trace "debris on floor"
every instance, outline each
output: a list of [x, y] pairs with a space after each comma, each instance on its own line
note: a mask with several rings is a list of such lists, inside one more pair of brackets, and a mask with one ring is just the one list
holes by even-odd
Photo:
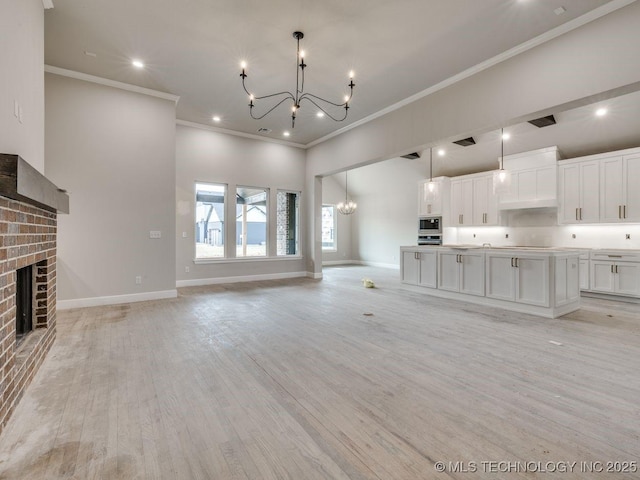
[[555, 341], [551, 340], [548, 342], [550, 343], [557, 346], [561, 346], [564, 345], [560, 342]]
[[362, 281], [365, 288], [375, 288], [375, 284], [374, 283], [371, 279], [366, 278], [365, 277]]
[[374, 316], [374, 314], [372, 313], [366, 312], [368, 313], [363, 313], [364, 316]]

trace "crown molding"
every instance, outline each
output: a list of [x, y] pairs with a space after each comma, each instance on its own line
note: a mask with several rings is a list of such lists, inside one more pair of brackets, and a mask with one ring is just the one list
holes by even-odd
[[177, 104], [180, 98], [179, 96], [172, 94], [125, 83], [107, 79], [75, 71], [65, 69], [45, 64], [44, 69], [45, 72], [58, 75], [85, 81], [111, 87], [138, 93], [172, 101]]
[[396, 110], [465, 79], [522, 53], [545, 43], [564, 34], [583, 26], [606, 15], [631, 4], [638, 0], [613, 0], [608, 3], [542, 34], [534, 38], [474, 66], [424, 90], [379, 111], [309, 143], [305, 147], [310, 148], [321, 143]]
[[279, 144], [287, 146], [305, 149], [307, 147], [303, 144], [301, 144], [278, 139], [271, 138], [237, 131], [189, 121], [177, 119], [176, 124], [178, 125], [201, 129], [229, 135], [237, 136], [261, 141]]

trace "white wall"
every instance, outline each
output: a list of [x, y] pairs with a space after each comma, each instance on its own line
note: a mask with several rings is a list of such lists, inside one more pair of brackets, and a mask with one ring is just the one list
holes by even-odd
[[[516, 124], [543, 112], [562, 111], [592, 102], [594, 98], [604, 99], [640, 89], [640, 67], [629, 59], [636, 57], [640, 34], [637, 24], [640, 13], [640, 1], [630, 5], [527, 51], [454, 84], [315, 146], [307, 151], [306, 187], [310, 196], [315, 199], [316, 177], [398, 156], [447, 139], [495, 130], [501, 126]], [[307, 213], [309, 220], [307, 269], [315, 274], [321, 269], [318, 260], [322, 257], [318, 242], [319, 230], [320, 204], [308, 205]]]
[[[328, 265], [342, 263], [349, 263], [353, 260], [352, 251], [352, 225], [353, 219], [360, 213], [358, 208], [354, 214], [347, 216], [337, 213], [337, 223], [336, 230], [337, 248], [335, 252], [323, 250], [322, 255], [323, 264]], [[336, 175], [322, 178], [322, 203], [336, 205], [341, 202], [344, 202], [345, 198], [344, 173]], [[350, 171], [349, 177], [353, 176]], [[350, 199], [356, 200], [349, 195]], [[337, 181], [339, 176], [341, 182]]]
[[[306, 194], [304, 190], [305, 154], [302, 149], [178, 124], [176, 135], [176, 195], [177, 205], [176, 226], [178, 235], [175, 262], [179, 286], [259, 278], [273, 278], [306, 274], [302, 257], [291, 259], [276, 256], [276, 230], [275, 221], [270, 221], [268, 244], [270, 259], [227, 259], [205, 264], [195, 264], [194, 218], [195, 202], [195, 181], [227, 184], [229, 194], [227, 198], [232, 198], [237, 186], [265, 187], [270, 189], [270, 220], [275, 220], [276, 195], [277, 189], [301, 191], [301, 253], [304, 254], [305, 208]], [[226, 239], [227, 255], [234, 255], [230, 245], [234, 245], [235, 223], [227, 223]], [[235, 216], [235, 203], [227, 201], [227, 218]], [[184, 267], [190, 268], [188, 274]]]
[[[59, 215], [57, 275], [58, 285], [58, 303], [61, 307], [95, 304], [114, 296], [129, 296], [122, 300], [133, 300], [175, 294], [175, 134], [175, 102], [52, 74], [46, 74], [46, 176], [60, 187], [68, 190], [70, 198], [70, 215]], [[161, 230], [162, 239], [149, 239], [150, 230]], [[135, 284], [136, 276], [142, 276], [142, 284]]]
[[[0, 86], [0, 153], [18, 154], [40, 172], [44, 172], [44, 15], [42, 0], [0, 0]], [[14, 102], [17, 102], [22, 111], [22, 121], [14, 115]]]
[[424, 158], [412, 160], [396, 158], [387, 161], [353, 170], [350, 176], [357, 191], [358, 211], [353, 220], [353, 254], [355, 259], [364, 263], [395, 268], [399, 268], [399, 247], [403, 245], [413, 245], [417, 244], [418, 192], [418, 182], [428, 177], [428, 166]]

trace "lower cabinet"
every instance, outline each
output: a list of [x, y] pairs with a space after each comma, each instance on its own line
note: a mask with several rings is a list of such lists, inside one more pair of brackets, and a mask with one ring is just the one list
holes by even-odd
[[590, 290], [590, 282], [589, 267], [590, 267], [588, 258], [583, 260], [582, 255], [579, 261], [579, 284], [580, 290]]
[[402, 251], [401, 280], [404, 283], [433, 288], [437, 288], [437, 255], [435, 251]]
[[623, 295], [640, 296], [640, 263], [635, 263], [615, 262], [604, 260], [592, 260], [590, 265], [591, 271], [591, 277], [590, 282], [591, 291]]
[[[554, 318], [576, 310], [580, 307], [580, 272], [578, 251], [569, 251], [536, 249], [532, 251], [523, 249], [499, 248], [425, 247], [401, 247], [401, 281], [406, 284], [427, 287], [423, 291], [430, 295], [484, 305], [491, 305], [510, 310]], [[626, 278], [628, 274], [620, 269], [618, 275]]]
[[475, 295], [484, 296], [485, 292], [484, 277], [484, 253], [480, 252], [475, 253], [471, 252], [460, 253], [462, 252], [454, 250], [439, 252], [438, 264], [439, 266], [438, 277], [438, 288], [444, 290], [458, 292]]
[[533, 256], [521, 255], [517, 256], [513, 253], [491, 253], [486, 254], [486, 297], [545, 307], [550, 306], [549, 291], [549, 268], [550, 258], [546, 256]]

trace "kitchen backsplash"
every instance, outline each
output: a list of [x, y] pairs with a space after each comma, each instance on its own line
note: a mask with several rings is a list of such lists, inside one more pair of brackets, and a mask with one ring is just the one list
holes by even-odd
[[589, 225], [557, 225], [556, 211], [552, 209], [543, 209], [539, 210], [526, 210], [509, 212], [504, 226], [494, 227], [473, 227], [443, 228], [444, 244], [478, 244], [489, 243], [496, 246], [549, 246], [587, 248], [640, 249], [640, 224], [613, 225], [609, 224]]

